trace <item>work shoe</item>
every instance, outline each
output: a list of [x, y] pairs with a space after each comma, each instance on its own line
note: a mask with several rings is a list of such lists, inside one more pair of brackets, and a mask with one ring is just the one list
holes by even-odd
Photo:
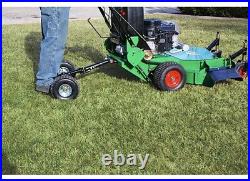
[[36, 85], [36, 91], [48, 94], [50, 93], [50, 86], [38, 85]]

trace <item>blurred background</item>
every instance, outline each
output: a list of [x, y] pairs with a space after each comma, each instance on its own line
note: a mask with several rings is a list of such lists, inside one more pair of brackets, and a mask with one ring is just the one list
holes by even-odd
[[[182, 14], [186, 15], [205, 16], [227, 17], [248, 18], [248, 8], [244, 7], [231, 7], [229, 8], [215, 7], [172, 7], [144, 7], [145, 14]], [[4, 7], [3, 9], [2, 16], [3, 24], [16, 24], [31, 23], [40, 22], [40, 12], [39, 8], [34, 7], [24, 8], [26, 7], [19, 8], [21, 7]], [[72, 7], [70, 13], [70, 19], [75, 20], [88, 19], [89, 17], [94, 18], [100, 18], [101, 15], [96, 7], [90, 8], [82, 8]]]

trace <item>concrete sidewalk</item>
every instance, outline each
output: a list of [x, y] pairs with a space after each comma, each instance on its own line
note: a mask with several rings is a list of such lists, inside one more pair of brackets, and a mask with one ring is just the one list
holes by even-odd
[[[40, 23], [40, 12], [39, 8], [24, 8], [18, 7], [20, 8], [12, 7], [5, 7], [3, 8], [2, 9], [2, 20], [3, 24], [19, 24], [36, 23]], [[97, 7], [87, 8], [82, 7], [80, 8], [72, 7], [70, 11], [70, 20], [77, 20], [88, 19], [89, 17], [94, 18], [100, 18], [102, 17]], [[145, 14], [163, 13], [172, 14], [176, 14], [180, 13], [179, 9], [178, 8], [156, 7], [152, 7], [148, 8], [144, 8]]]

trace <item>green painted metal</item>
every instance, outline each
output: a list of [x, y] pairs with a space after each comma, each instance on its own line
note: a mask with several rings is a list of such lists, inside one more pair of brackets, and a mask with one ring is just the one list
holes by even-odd
[[106, 41], [105, 44], [106, 47], [109, 52], [109, 57], [114, 58], [120, 66], [134, 75], [140, 79], [145, 81], [149, 81], [148, 76], [159, 64], [167, 62], [175, 62], [183, 67], [186, 72], [187, 83], [192, 84], [209, 85], [214, 83], [211, 80], [207, 75], [208, 70], [214, 68], [227, 67], [231, 67], [233, 63], [230, 59], [221, 58], [217, 58], [206, 60], [183, 60], [169, 55], [163, 54], [154, 55], [152, 59], [148, 61], [144, 59], [145, 54], [144, 51], [137, 47], [139, 40], [137, 36], [131, 38], [133, 45], [130, 44], [128, 40], [126, 43], [126, 54], [122, 57], [116, 53], [111, 51], [109, 45]]
[[148, 76], [150, 72], [149, 66], [151, 65], [143, 62], [144, 56], [145, 55], [143, 51], [139, 48], [137, 47], [139, 40], [139, 38], [137, 37], [131, 37], [131, 38], [133, 45], [131, 45], [127, 40], [126, 45], [126, 52], [127, 52], [126, 56], [122, 57], [114, 52], [110, 52], [109, 49], [110, 48], [106, 46], [110, 45], [106, 42], [105, 43], [106, 47], [109, 52], [109, 57], [110, 57], [117, 61], [118, 65], [119, 65], [123, 68], [131, 73], [140, 79], [146, 81], [148, 81]]

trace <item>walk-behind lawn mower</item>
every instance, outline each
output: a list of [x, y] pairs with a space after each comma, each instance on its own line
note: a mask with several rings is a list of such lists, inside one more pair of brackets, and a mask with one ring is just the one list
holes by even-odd
[[[240, 50], [232, 54], [227, 58], [222, 58], [222, 52], [219, 48], [220, 40], [220, 35], [218, 31], [215, 40], [206, 48], [195, 47], [184, 44], [178, 41], [178, 37], [179, 31], [176, 23], [169, 21], [163, 21], [156, 19], [144, 19], [144, 15], [143, 8], [131, 7], [122, 7], [114, 8], [111, 7], [107, 8], [99, 8], [106, 24], [110, 30], [110, 36], [106, 37], [105, 44], [107, 52], [107, 58], [100, 62], [81, 68], [75, 68], [70, 62], [64, 62], [61, 66], [60, 70], [51, 89], [52, 94], [55, 98], [62, 99], [73, 99], [77, 97], [79, 90], [78, 84], [75, 79], [76, 73], [85, 74], [98, 67], [111, 63], [116, 63], [120, 66], [140, 79], [144, 81], [150, 82], [155, 85], [157, 89], [164, 91], [177, 91], [184, 87], [185, 83], [199, 85], [212, 86], [217, 82], [229, 79], [242, 80], [247, 77], [247, 59], [246, 61], [247, 48], [246, 41]], [[100, 37], [104, 38], [100, 34], [88, 19], [90, 24]], [[238, 56], [242, 56], [240, 60], [235, 60]]]

